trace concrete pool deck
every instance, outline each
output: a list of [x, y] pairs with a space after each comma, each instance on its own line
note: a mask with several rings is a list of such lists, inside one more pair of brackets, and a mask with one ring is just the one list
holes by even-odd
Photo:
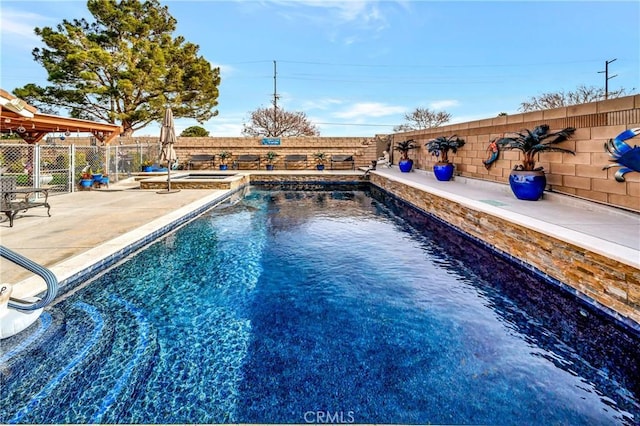
[[[106, 189], [87, 191], [56, 195], [49, 197], [52, 217], [47, 217], [45, 208], [35, 208], [17, 216], [12, 229], [7, 220], [0, 222], [0, 244], [52, 270], [62, 282], [97, 260], [107, 257], [181, 217], [224, 196], [229, 190], [182, 189], [179, 193], [158, 194], [156, 190], [142, 190], [134, 179], [112, 184]], [[422, 171], [402, 173], [396, 167], [378, 169], [375, 173], [454, 200], [514, 222], [523, 224], [554, 235], [558, 239], [589, 248], [640, 270], [640, 214], [609, 207], [554, 193], [546, 193], [543, 200], [535, 202], [517, 200], [506, 185], [457, 177], [451, 182], [439, 182], [429, 173]], [[15, 284], [13, 296], [18, 297], [32, 296], [44, 290], [43, 281], [5, 259], [0, 259], [0, 282]], [[334, 175], [360, 177], [364, 171], [298, 171], [242, 172], [276, 175], [318, 175], [318, 177]]]

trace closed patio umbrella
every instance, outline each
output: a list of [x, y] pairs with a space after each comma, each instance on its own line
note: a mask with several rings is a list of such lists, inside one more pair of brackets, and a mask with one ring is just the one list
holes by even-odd
[[167, 108], [165, 114], [160, 133], [160, 140], [162, 147], [159, 159], [161, 163], [167, 161], [167, 170], [168, 174], [167, 183], [167, 191], [158, 191], [158, 193], [166, 193], [179, 192], [179, 189], [171, 190], [171, 171], [173, 163], [178, 159], [174, 147], [174, 145], [177, 141], [174, 124], [173, 116], [171, 108]]

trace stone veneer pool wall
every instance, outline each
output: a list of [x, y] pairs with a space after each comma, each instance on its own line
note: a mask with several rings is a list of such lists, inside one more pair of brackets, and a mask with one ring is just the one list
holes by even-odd
[[[171, 189], [202, 189], [225, 190], [229, 189], [236, 190], [241, 187], [248, 185], [249, 181], [248, 175], [239, 173], [227, 177], [223, 179], [209, 179], [205, 178], [199, 179], [180, 179], [178, 175], [172, 177], [171, 184]], [[162, 176], [156, 176], [140, 180], [140, 189], [151, 189], [160, 190], [167, 189], [167, 178], [166, 174]]]
[[640, 269], [542, 233], [474, 209], [377, 174], [372, 174], [370, 178], [372, 184], [428, 214], [445, 222], [512, 260], [570, 291], [588, 303], [595, 305], [638, 333], [640, 329]]

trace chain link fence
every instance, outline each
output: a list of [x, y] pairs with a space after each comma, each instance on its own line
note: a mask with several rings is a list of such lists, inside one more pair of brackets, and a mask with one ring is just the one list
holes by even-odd
[[127, 178], [140, 171], [143, 165], [157, 163], [161, 148], [161, 143], [138, 143], [131, 145], [99, 146], [95, 145], [59, 145], [51, 143], [30, 145], [26, 144], [8, 144], [0, 144], [0, 175], [5, 176], [12, 176], [15, 180], [17, 187], [27, 187], [48, 188], [50, 194], [74, 192], [79, 188], [79, 182], [83, 173], [101, 173], [108, 176], [111, 183]]

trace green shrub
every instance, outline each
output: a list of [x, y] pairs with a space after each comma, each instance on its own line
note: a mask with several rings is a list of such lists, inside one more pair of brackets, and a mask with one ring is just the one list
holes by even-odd
[[55, 173], [57, 174], [53, 174], [53, 178], [51, 182], [49, 183], [52, 185], [65, 185], [67, 182], [67, 175], [63, 173]]
[[29, 184], [29, 178], [28, 174], [25, 174], [24, 173], [16, 175], [16, 184], [20, 186], [28, 186]]

